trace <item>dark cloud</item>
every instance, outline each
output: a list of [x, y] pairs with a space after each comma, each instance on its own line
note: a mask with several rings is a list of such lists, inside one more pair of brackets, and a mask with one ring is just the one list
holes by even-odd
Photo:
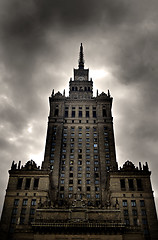
[[158, 2], [154, 0], [127, 1], [123, 0], [102, 0], [98, 1], [90, 0], [67, 0], [35, 0], [29, 1], [11, 0], [0, 1], [0, 85], [0, 137], [1, 159], [1, 203], [7, 181], [7, 172], [10, 167], [12, 160], [20, 160], [24, 163], [32, 156], [40, 164], [43, 159], [44, 146], [48, 112], [48, 98], [53, 88], [57, 91], [68, 87], [68, 81], [72, 74], [72, 68], [77, 66], [79, 44], [84, 43], [86, 64], [91, 70], [102, 69], [109, 73], [103, 78], [93, 79], [95, 87], [102, 91], [110, 87], [114, 100], [113, 110], [117, 152], [119, 164], [123, 164], [126, 159], [130, 159], [137, 165], [138, 161], [149, 162], [150, 169], [153, 171], [152, 178], [157, 199], [158, 194], [156, 172], [158, 168], [157, 155], [158, 124], [157, 120], [158, 114], [157, 107], [158, 95], [157, 68], [158, 56], [156, 51], [158, 39], [157, 26], [158, 16], [157, 12]]

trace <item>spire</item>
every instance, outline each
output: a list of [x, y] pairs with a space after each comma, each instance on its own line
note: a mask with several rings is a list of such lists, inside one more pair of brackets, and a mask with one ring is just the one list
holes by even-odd
[[81, 42], [79, 57], [79, 66], [78, 64], [79, 69], [84, 69], [84, 60], [83, 47]]

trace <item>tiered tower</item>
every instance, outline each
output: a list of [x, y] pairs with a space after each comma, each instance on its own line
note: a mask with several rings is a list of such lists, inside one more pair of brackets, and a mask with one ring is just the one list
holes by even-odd
[[126, 161], [122, 168], [118, 169], [116, 158], [113, 126], [112, 107], [112, 98], [109, 91], [100, 93], [95, 98], [93, 95], [93, 81], [89, 77], [89, 69], [84, 69], [84, 60], [83, 47], [81, 43], [80, 49], [78, 69], [74, 69], [74, 79], [71, 78], [69, 84], [69, 96], [65, 97], [65, 90], [62, 95], [60, 92], [54, 93], [54, 89], [49, 99], [50, 105], [50, 113], [48, 119], [48, 126], [45, 150], [44, 160], [41, 168], [37, 166], [33, 160], [29, 161], [24, 165], [13, 163], [9, 172], [10, 176], [5, 199], [1, 223], [1, 235], [3, 239], [48, 240], [73, 240], [77, 239], [88, 240], [124, 240], [142, 240], [156, 240], [158, 235], [158, 229], [156, 211], [150, 179], [150, 173], [147, 163], [142, 166], [139, 162], [139, 167], [135, 167], [132, 162]]

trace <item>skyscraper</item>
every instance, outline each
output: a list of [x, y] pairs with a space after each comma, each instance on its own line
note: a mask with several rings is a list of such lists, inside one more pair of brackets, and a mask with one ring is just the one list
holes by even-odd
[[50, 113], [48, 119], [48, 126], [44, 159], [40, 169], [33, 160], [28, 161], [23, 167], [20, 162], [17, 164], [13, 162], [11, 167], [9, 181], [3, 209], [1, 224], [1, 231], [3, 234], [3, 239], [56, 239], [60, 240], [67, 239], [123, 239], [127, 240], [138, 239], [157, 239], [158, 229], [156, 211], [150, 179], [150, 173], [147, 163], [143, 165], [139, 162], [139, 167], [135, 167], [132, 162], [126, 161], [122, 168], [118, 169], [118, 165], [116, 161], [114, 134], [113, 128], [112, 105], [112, 99], [109, 90], [105, 93], [97, 93], [96, 97], [93, 96], [93, 81], [89, 77], [89, 69], [84, 69], [84, 57], [82, 43], [80, 47], [78, 69], [74, 69], [74, 77], [69, 80], [69, 96], [65, 97], [65, 90], [62, 95], [60, 92], [54, 93], [54, 89], [49, 99], [50, 105]]

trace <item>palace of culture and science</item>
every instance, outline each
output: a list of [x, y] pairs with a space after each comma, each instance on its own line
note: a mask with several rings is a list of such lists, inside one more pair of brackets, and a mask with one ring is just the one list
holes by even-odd
[[158, 239], [158, 227], [156, 211], [150, 177], [151, 173], [147, 163], [136, 166], [130, 161], [126, 161], [123, 166], [118, 168], [118, 164], [116, 160], [112, 111], [112, 98], [109, 91], [93, 96], [93, 81], [89, 77], [89, 69], [84, 68], [83, 46], [81, 44], [80, 48], [78, 69], [74, 69], [74, 77], [69, 80], [69, 97], [65, 96], [65, 91], [62, 93], [52, 91], [52, 95], [49, 99], [50, 107], [50, 113], [48, 119], [48, 124], [44, 160], [39, 168], [32, 159], [22, 166], [20, 161], [18, 164], [13, 161], [9, 174], [9, 180], [7, 188], [1, 220], [0, 238], [4, 240], [114, 240], [154, 240]]

